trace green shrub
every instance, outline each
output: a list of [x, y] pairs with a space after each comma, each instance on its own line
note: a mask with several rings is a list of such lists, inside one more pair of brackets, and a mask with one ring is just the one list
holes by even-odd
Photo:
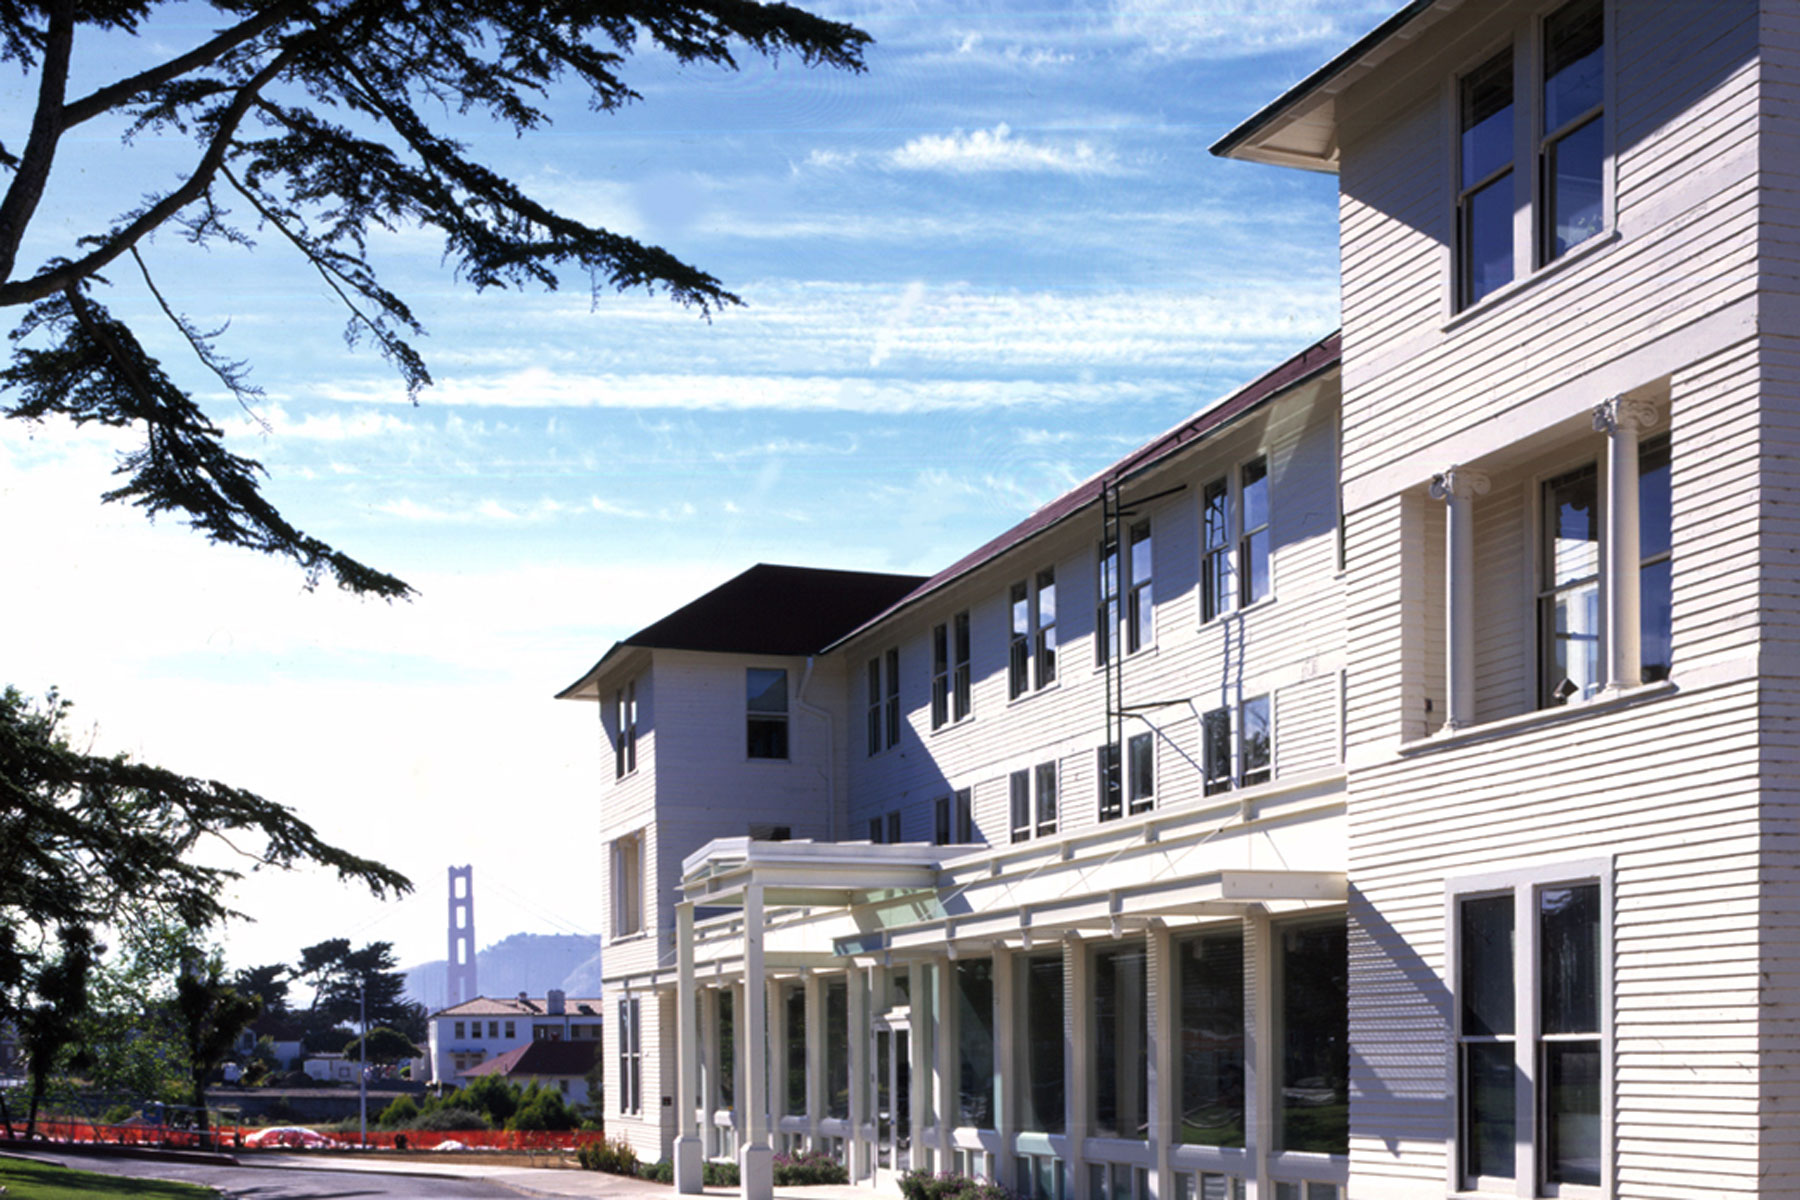
[[411, 1095], [401, 1094], [380, 1111], [376, 1119], [376, 1124], [383, 1129], [413, 1128], [412, 1122], [416, 1121], [420, 1115], [419, 1106]]
[[578, 1151], [578, 1160], [583, 1168], [619, 1175], [636, 1176], [640, 1173], [637, 1155], [629, 1143], [622, 1139], [583, 1144]]
[[816, 1152], [799, 1156], [775, 1155], [773, 1162], [773, 1185], [780, 1187], [824, 1185], [847, 1185], [849, 1181], [848, 1172], [842, 1165], [828, 1155]]
[[111, 1106], [104, 1111], [99, 1119], [101, 1124], [112, 1125], [121, 1124], [136, 1116], [139, 1110], [130, 1103], [119, 1103]]
[[638, 1173], [640, 1177], [648, 1181], [663, 1184], [670, 1184], [674, 1183], [672, 1162], [667, 1159], [661, 1159], [654, 1163], [640, 1165]]
[[419, 1131], [447, 1132], [469, 1130], [480, 1130], [490, 1128], [490, 1124], [483, 1113], [471, 1109], [453, 1105], [430, 1107], [420, 1113], [412, 1122], [409, 1128]]
[[511, 1119], [504, 1126], [509, 1130], [542, 1131], [564, 1131], [574, 1129], [577, 1124], [575, 1117], [568, 1109], [559, 1091], [534, 1087]]
[[905, 1172], [900, 1181], [900, 1189], [905, 1200], [1015, 1200], [1012, 1193], [999, 1185], [948, 1172], [936, 1175], [917, 1170]]

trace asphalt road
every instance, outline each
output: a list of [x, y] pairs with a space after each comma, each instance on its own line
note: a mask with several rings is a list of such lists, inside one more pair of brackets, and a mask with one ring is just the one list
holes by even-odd
[[396, 1200], [520, 1200], [519, 1193], [481, 1180], [304, 1169], [285, 1167], [278, 1169], [60, 1154], [33, 1156], [60, 1162], [74, 1169], [112, 1175], [173, 1180], [220, 1188], [229, 1196], [246, 1200], [341, 1200], [389, 1198]]

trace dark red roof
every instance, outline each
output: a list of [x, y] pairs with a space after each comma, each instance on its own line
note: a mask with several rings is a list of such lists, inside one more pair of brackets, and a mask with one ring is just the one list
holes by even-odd
[[599, 1040], [535, 1040], [460, 1072], [464, 1076], [578, 1077], [586, 1075], [596, 1063], [601, 1046]]
[[920, 586], [841, 637], [839, 643], [935, 592], [969, 572], [1056, 525], [1099, 500], [1104, 490], [1145, 470], [1196, 441], [1224, 427], [1284, 391], [1338, 364], [1341, 354], [1341, 335], [1336, 331], [1228, 397], [1116, 462], [1110, 467], [1034, 512], [1031, 516], [923, 582]]
[[813, 654], [914, 590], [925, 578], [918, 576], [758, 564], [614, 646], [583, 676], [557, 695], [567, 699], [604, 662], [624, 646], [787, 657]]

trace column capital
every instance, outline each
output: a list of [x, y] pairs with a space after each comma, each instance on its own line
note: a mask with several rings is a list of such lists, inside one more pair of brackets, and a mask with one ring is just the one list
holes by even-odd
[[1650, 400], [1622, 395], [1608, 398], [1593, 410], [1593, 426], [1596, 431], [1610, 434], [1625, 430], [1633, 432], [1641, 432], [1655, 426], [1658, 419], [1656, 407]]
[[1468, 500], [1478, 495], [1484, 495], [1490, 490], [1491, 482], [1487, 473], [1472, 468], [1456, 465], [1433, 477], [1430, 486], [1430, 494], [1433, 499], [1449, 501], [1454, 500]]

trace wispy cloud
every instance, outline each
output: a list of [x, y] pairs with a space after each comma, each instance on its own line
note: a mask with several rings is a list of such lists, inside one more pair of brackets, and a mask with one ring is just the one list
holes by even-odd
[[1128, 172], [1113, 152], [1081, 139], [1059, 143], [1014, 136], [1009, 125], [1002, 121], [991, 130], [979, 129], [966, 133], [960, 130], [947, 135], [926, 135], [913, 139], [887, 155], [885, 163], [895, 169], [963, 173], [990, 172], [1045, 172], [1080, 175], [1116, 175]]
[[1112, 10], [1112, 33], [1118, 38], [1160, 57], [1184, 57], [1202, 55], [1212, 58], [1240, 57], [1315, 47], [1333, 50], [1367, 31], [1392, 12], [1393, 4], [1384, 0], [1290, 0], [1276, 5], [1263, 0], [1211, 0], [1197, 5], [1188, 0], [1115, 0]]

